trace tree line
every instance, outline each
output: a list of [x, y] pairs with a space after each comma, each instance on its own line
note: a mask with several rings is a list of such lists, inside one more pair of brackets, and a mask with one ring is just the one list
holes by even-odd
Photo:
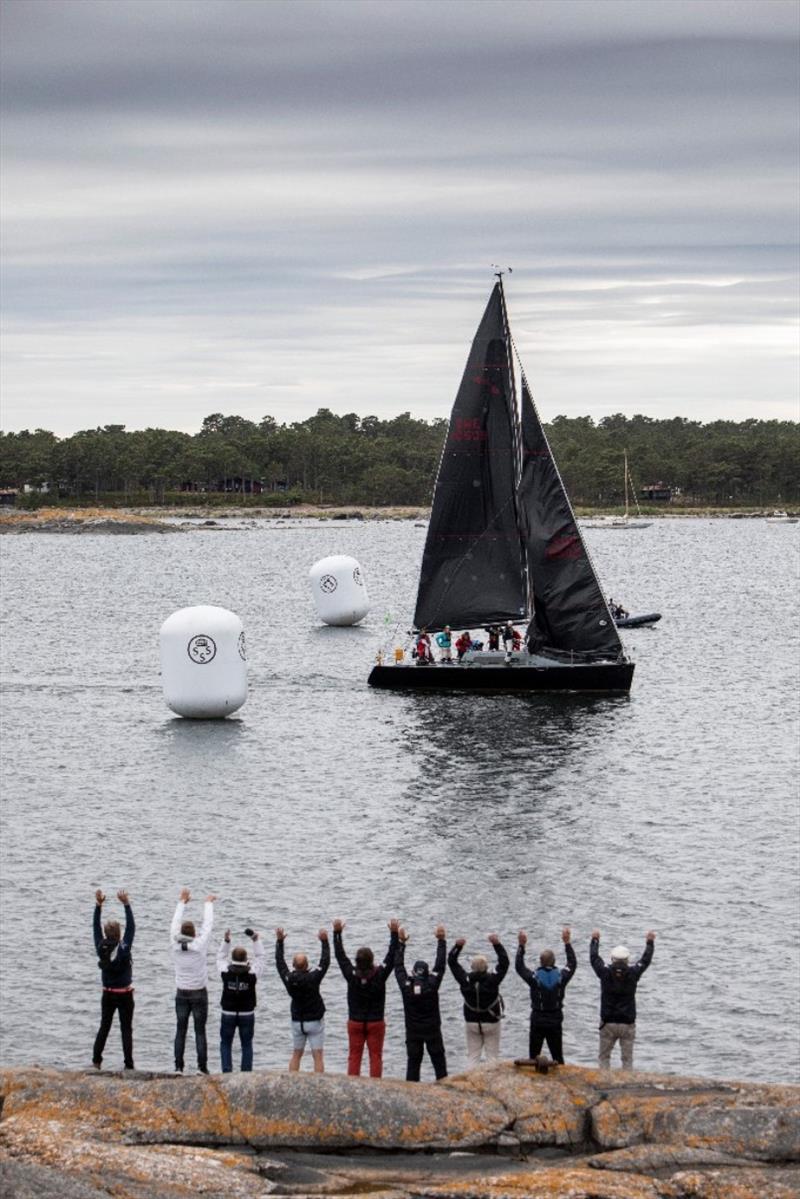
[[[305, 421], [279, 425], [270, 415], [258, 421], [215, 413], [205, 418], [197, 434], [157, 428], [127, 430], [124, 425], [109, 424], [61, 438], [46, 430], [0, 433], [0, 486], [17, 489], [49, 487], [48, 501], [56, 494], [74, 501], [130, 503], [197, 502], [197, 491], [212, 499], [246, 491], [249, 503], [284, 505], [297, 503], [425, 506], [431, 500], [434, 478], [447, 429], [447, 420], [424, 421], [405, 413], [386, 421], [374, 416], [336, 415], [324, 407]], [[579, 506], [615, 506], [623, 499], [623, 452], [627, 450], [635, 487], [663, 482], [681, 503], [704, 505], [794, 505], [800, 498], [800, 422], [762, 420], [699, 422], [680, 417], [665, 419], [617, 414], [602, 418], [557, 416], [545, 429], [572, 501]]]

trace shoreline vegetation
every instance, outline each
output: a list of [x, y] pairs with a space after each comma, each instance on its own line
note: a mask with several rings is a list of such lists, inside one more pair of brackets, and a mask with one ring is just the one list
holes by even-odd
[[8, 1195], [68, 1196], [72, 1199], [182, 1199], [201, 1194], [210, 1199], [255, 1199], [266, 1194], [389, 1199], [666, 1199], [791, 1199], [800, 1184], [800, 1087], [559, 1065], [539, 1059], [484, 1067], [434, 1083], [260, 1071], [193, 1077], [137, 1071], [121, 1073], [22, 1067], [0, 1070], [0, 1187]]
[[[408, 411], [388, 420], [351, 413], [339, 416], [324, 408], [306, 420], [281, 425], [268, 415], [258, 421], [217, 413], [207, 416], [196, 434], [161, 428], [129, 430], [123, 425], [110, 424], [61, 437], [42, 429], [0, 432], [0, 491], [12, 492], [19, 507], [36, 508], [60, 502], [108, 507], [226, 505], [234, 501], [278, 511], [296, 506], [425, 507], [431, 503], [434, 479], [448, 432], [448, 421], [416, 419]], [[781, 508], [800, 505], [800, 422], [783, 420], [714, 421], [707, 424], [681, 417], [657, 419], [641, 415], [616, 414], [602, 418], [557, 416], [544, 428], [572, 503], [605, 510], [623, 506], [625, 499], [624, 457], [627, 452], [633, 492], [640, 504], [660, 510], [670, 501], [682, 507]], [[453, 432], [456, 445], [466, 434], [459, 428]]]
[[[220, 505], [196, 503], [189, 507], [164, 505], [101, 507], [72, 504], [44, 506], [34, 509], [0, 508], [0, 534], [41, 533], [100, 533], [123, 534], [224, 531], [234, 521], [237, 531], [258, 527], [261, 522], [269, 521], [273, 526], [285, 521], [288, 526], [306, 521], [368, 522], [407, 521], [425, 525], [431, 510], [423, 506], [379, 506], [363, 507], [301, 504], [283, 508], [267, 507], [257, 503]], [[772, 509], [696, 507], [684, 508], [670, 505], [668, 509], [641, 508], [650, 519], [678, 518], [689, 519], [762, 519], [772, 515]], [[576, 505], [575, 512], [579, 519], [622, 513], [622, 509], [610, 507], [594, 508]]]

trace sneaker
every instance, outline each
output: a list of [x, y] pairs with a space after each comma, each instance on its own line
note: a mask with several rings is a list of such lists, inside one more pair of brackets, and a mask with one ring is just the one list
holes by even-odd
[[198, 1074], [208, 1075], [209, 1071], [207, 1066], [198, 1066], [198, 1071], [197, 1069]]

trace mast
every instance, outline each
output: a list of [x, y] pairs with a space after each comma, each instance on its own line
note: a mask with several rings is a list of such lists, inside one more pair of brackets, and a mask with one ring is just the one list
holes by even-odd
[[628, 518], [629, 514], [629, 478], [628, 467], [627, 448], [624, 451], [624, 484], [625, 506], [625, 517]]
[[514, 459], [514, 495], [513, 500], [515, 519], [519, 537], [523, 592], [525, 598], [526, 610], [525, 616], [528, 620], [532, 612], [532, 596], [530, 574], [528, 567], [527, 546], [519, 505], [518, 494], [522, 472], [523, 452], [519, 402], [517, 392], [514, 365], [514, 346], [511, 334], [503, 282], [504, 270], [498, 269], [495, 273], [499, 286], [503, 325], [507, 350], [508, 370], [508, 387], [509, 407], [513, 433]]

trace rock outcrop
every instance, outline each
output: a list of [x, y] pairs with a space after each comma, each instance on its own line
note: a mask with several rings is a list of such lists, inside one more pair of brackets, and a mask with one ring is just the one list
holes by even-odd
[[433, 1084], [263, 1072], [204, 1077], [14, 1069], [0, 1073], [0, 1190], [7, 1196], [76, 1199], [174, 1199], [190, 1195], [244, 1197], [272, 1194], [470, 1197], [477, 1199], [568, 1197], [572, 1199], [785, 1199], [800, 1193], [800, 1088], [565, 1067], [544, 1075], [505, 1063]]

